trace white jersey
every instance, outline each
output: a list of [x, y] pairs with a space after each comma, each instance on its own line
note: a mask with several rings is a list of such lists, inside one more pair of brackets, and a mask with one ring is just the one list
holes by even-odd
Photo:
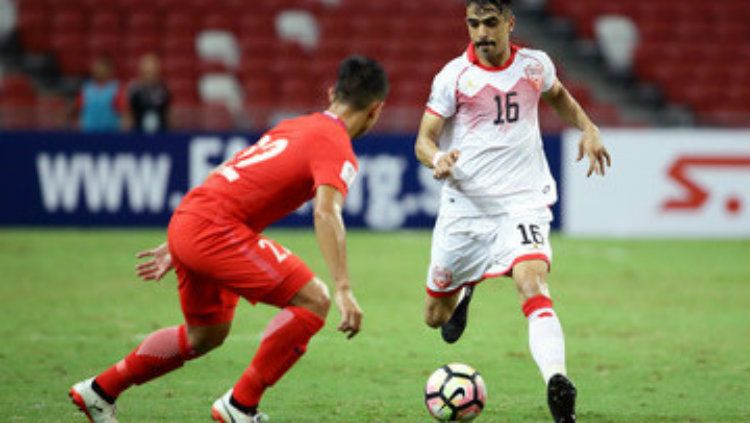
[[493, 68], [481, 65], [471, 44], [464, 54], [448, 63], [434, 78], [431, 95], [426, 110], [447, 120], [439, 142], [441, 151], [460, 150], [460, 157], [454, 168], [453, 176], [445, 181], [441, 198], [440, 214], [445, 215], [488, 215], [549, 206], [557, 201], [556, 186], [544, 154], [538, 119], [538, 104], [542, 93], [550, 89], [556, 81], [555, 67], [547, 54], [541, 51], [512, 46], [510, 59], [504, 64]]

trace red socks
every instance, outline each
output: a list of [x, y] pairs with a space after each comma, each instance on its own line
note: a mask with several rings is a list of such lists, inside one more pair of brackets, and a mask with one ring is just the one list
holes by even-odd
[[258, 350], [250, 365], [245, 371], [234, 388], [233, 396], [238, 403], [244, 406], [257, 406], [266, 388], [275, 384], [299, 359], [305, 352], [309, 340], [324, 326], [324, 320], [314, 313], [302, 307], [290, 306], [285, 308], [272, 319], [265, 331]]
[[[305, 308], [290, 306], [285, 308], [272, 319], [265, 331], [259, 348], [251, 363], [234, 387], [233, 397], [243, 406], [256, 406], [267, 387], [274, 385], [297, 361], [305, 353], [308, 342], [324, 325], [324, 320]], [[95, 383], [108, 396], [114, 399], [134, 384], [142, 384], [165, 374], [182, 366], [185, 361], [198, 357], [189, 345], [185, 325], [160, 329], [151, 334], [134, 350], [122, 360], [96, 377]]]
[[96, 377], [95, 381], [107, 395], [116, 398], [122, 392], [134, 384], [142, 384], [178, 368], [182, 366], [184, 362], [197, 356], [189, 345], [185, 325], [162, 329], [150, 334], [140, 345], [121, 361]]

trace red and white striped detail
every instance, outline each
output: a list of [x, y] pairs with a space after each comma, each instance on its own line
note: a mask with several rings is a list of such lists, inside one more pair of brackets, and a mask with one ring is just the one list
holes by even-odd
[[540, 294], [530, 298], [523, 304], [522, 309], [525, 316], [530, 320], [538, 318], [554, 317], [553, 302], [549, 297]]
[[426, 291], [429, 296], [436, 298], [449, 297], [459, 292], [464, 286], [475, 286], [487, 279], [505, 276], [511, 276], [512, 269], [518, 264], [526, 261], [539, 260], [546, 262], [548, 266], [548, 271], [551, 270], [551, 261], [545, 254], [539, 253], [535, 253], [533, 254], [528, 254], [517, 257], [513, 261], [506, 269], [495, 273], [485, 273], [479, 280], [466, 282], [461, 284], [458, 286], [446, 291], [435, 291], [426, 286]]

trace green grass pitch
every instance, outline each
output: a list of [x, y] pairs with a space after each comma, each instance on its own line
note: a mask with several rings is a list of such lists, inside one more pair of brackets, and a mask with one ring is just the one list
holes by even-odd
[[[750, 422], [750, 241], [637, 241], [577, 240], [554, 236], [555, 259], [550, 280], [553, 295], [566, 335], [569, 372], [579, 387], [579, 414], [581, 422]], [[312, 341], [307, 355], [280, 383], [268, 392], [261, 407], [277, 422], [430, 422], [422, 402], [422, 387], [430, 372], [446, 362], [463, 361], [479, 369], [488, 385], [489, 401], [480, 422], [549, 422], [542, 380], [527, 350], [527, 329], [514, 288], [508, 278], [482, 283], [473, 302], [467, 332], [459, 343], [450, 347], [422, 323], [423, 287], [429, 253], [429, 232], [378, 233], [352, 232], [349, 237], [350, 268], [356, 293], [365, 312], [363, 332], [350, 342], [334, 330], [339, 316], [333, 310], [328, 326]], [[65, 396], [70, 384], [96, 373], [125, 355], [151, 330], [181, 322], [173, 275], [157, 285], [140, 282], [134, 277], [135, 251], [160, 242], [164, 231], [52, 231], [2, 230], [0, 242], [0, 422], [85, 422]], [[234, 383], [251, 358], [264, 326], [276, 311], [266, 306], [253, 307], [245, 303], [239, 307], [232, 333], [221, 348], [162, 379], [126, 392], [118, 402], [121, 422], [208, 422], [210, 403]], [[307, 261], [326, 280], [327, 275], [312, 232], [277, 231], [269, 233]]]

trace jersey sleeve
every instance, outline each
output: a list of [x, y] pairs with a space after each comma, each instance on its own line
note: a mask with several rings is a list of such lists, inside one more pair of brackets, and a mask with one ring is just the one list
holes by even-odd
[[556, 73], [556, 69], [554, 64], [549, 56], [544, 52], [540, 52], [538, 57], [541, 62], [543, 67], [543, 71], [542, 78], [543, 79], [542, 92], [546, 92], [552, 88], [557, 78]]
[[450, 118], [456, 113], [456, 80], [457, 76], [452, 66], [448, 65], [436, 75], [433, 81], [430, 96], [427, 105], [427, 110], [444, 118]]
[[339, 146], [329, 144], [321, 148], [316, 148], [312, 154], [310, 165], [314, 181], [314, 190], [323, 185], [328, 185], [332, 186], [342, 193], [345, 198], [358, 173], [358, 163], [351, 149], [343, 149]]

